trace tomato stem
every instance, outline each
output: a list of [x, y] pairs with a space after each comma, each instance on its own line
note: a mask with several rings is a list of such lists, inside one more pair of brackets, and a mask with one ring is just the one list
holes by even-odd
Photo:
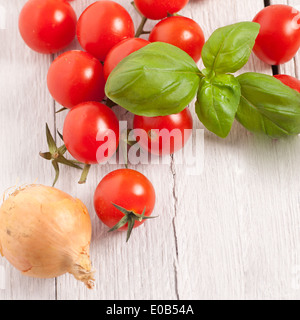
[[87, 177], [89, 173], [91, 166], [90, 164], [85, 164], [83, 170], [81, 177], [78, 183], [81, 184], [82, 184], [86, 183], [87, 179]]
[[[48, 124], [46, 122], [46, 130], [47, 142], [49, 150], [48, 152], [40, 152], [39, 154], [42, 158], [46, 160], [51, 161], [53, 167], [55, 171], [55, 176], [53, 184], [54, 187], [58, 180], [60, 172], [59, 168], [59, 164], [61, 164], [69, 166], [78, 169], [82, 170], [81, 163], [77, 161], [73, 160], [70, 160], [66, 159], [64, 155], [67, 151], [67, 149], [65, 145], [63, 145], [59, 147], [57, 147], [56, 143], [50, 131]], [[63, 136], [58, 132], [59, 136], [63, 141]]]
[[132, 233], [134, 226], [136, 221], [141, 222], [144, 220], [153, 219], [158, 217], [151, 217], [145, 216], [146, 208], [146, 206], [144, 209], [142, 214], [138, 214], [133, 211], [130, 211], [124, 208], [113, 203], [111, 204], [125, 215], [124, 216], [113, 228], [112, 228], [107, 232], [112, 232], [117, 230], [123, 227], [127, 224], [128, 224], [128, 226], [126, 242], [128, 242]]
[[63, 142], [64, 142], [63, 136], [59, 131], [58, 129], [57, 132], [57, 133]]
[[54, 182], [53, 182], [52, 186], [53, 188], [58, 180], [60, 171], [59, 170], [59, 166], [57, 161], [53, 160], [52, 163], [53, 166], [55, 170], [56, 175], [55, 176]]
[[139, 11], [136, 6], [133, 0], [131, 3], [131, 4], [140, 16], [143, 16]]
[[147, 18], [143, 16], [142, 19], [142, 20], [139, 26], [135, 35], [136, 38], [141, 37], [139, 36], [146, 33], [146, 31], [144, 31], [144, 27], [148, 19]]
[[62, 112], [68, 109], [64, 107], [55, 112], [57, 114]]
[[105, 102], [106, 106], [109, 106], [107, 107], [111, 108], [118, 105], [119, 104], [117, 104], [108, 98], [107, 99]]
[[167, 15], [167, 17], [180, 16], [182, 16], [177, 13], [174, 13], [172, 14], [168, 12]]
[[130, 241], [129, 240], [134, 227], [135, 221], [135, 220], [131, 218], [131, 219], [128, 220], [128, 228], [126, 242]]

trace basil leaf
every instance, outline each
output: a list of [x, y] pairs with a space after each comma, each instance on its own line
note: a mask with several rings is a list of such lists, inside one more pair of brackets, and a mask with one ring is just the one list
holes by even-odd
[[205, 67], [217, 73], [233, 73], [241, 69], [248, 61], [254, 45], [257, 36], [259, 32], [260, 26], [259, 24], [251, 22], [242, 22], [217, 29], [207, 41], [203, 48], [202, 57]]
[[184, 109], [193, 99], [196, 95], [200, 80], [202, 75], [193, 59], [186, 53], [180, 49], [172, 45], [165, 43], [155, 42], [133, 53], [121, 61], [111, 74], [108, 79], [105, 90], [108, 98], [129, 111], [137, 115], [153, 117], [154, 116], [163, 116], [178, 113]]
[[241, 124], [250, 131], [257, 133], [263, 133], [272, 138], [279, 138], [291, 135], [296, 135], [300, 133], [300, 93], [285, 85], [273, 77], [266, 75], [255, 73], [246, 73], [241, 75], [237, 78], [240, 82], [242, 94], [238, 111], [236, 117]]
[[211, 79], [207, 78], [202, 79], [197, 97], [196, 108], [196, 112], [200, 120], [206, 128], [220, 137], [225, 138], [227, 137], [232, 127], [239, 104], [241, 94], [240, 85], [237, 79], [233, 75], [220, 74], [222, 75], [217, 75]]

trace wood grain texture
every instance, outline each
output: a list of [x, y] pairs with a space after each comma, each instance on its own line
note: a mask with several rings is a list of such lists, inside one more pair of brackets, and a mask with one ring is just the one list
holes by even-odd
[[[0, 0], [0, 5], [6, 9], [6, 29], [0, 30], [1, 51], [0, 60], [0, 68], [1, 72], [0, 81], [0, 123], [1, 133], [0, 138], [1, 152], [0, 156], [1, 172], [0, 188], [2, 193], [10, 187], [17, 185], [36, 182], [49, 184], [50, 175], [48, 165], [37, 154], [47, 147], [44, 134], [46, 120], [50, 127], [54, 129], [54, 106], [53, 101], [47, 91], [46, 84], [46, 74], [51, 61], [50, 57], [36, 54], [24, 45], [18, 32], [18, 15], [25, 1], [8, 1]], [[6, 281], [5, 290], [0, 290], [0, 298], [7, 299], [55, 299], [55, 280], [34, 280], [21, 276], [19, 272], [12, 268], [2, 257], [0, 262], [5, 268]]]
[[[97, 285], [95, 290], [89, 291], [67, 274], [55, 280], [37, 280], [23, 277], [4, 260], [0, 258], [0, 266], [4, 267], [6, 275], [6, 290], [0, 290], [0, 299], [234, 299], [300, 299], [300, 241], [299, 197], [300, 183], [298, 166], [300, 161], [300, 142], [298, 137], [280, 142], [255, 137], [235, 122], [232, 132], [225, 141], [204, 130], [204, 165], [202, 174], [194, 176], [188, 174], [186, 168], [178, 163], [179, 154], [165, 159], [166, 165], [129, 165], [145, 174], [153, 183], [157, 193], [157, 204], [154, 214], [160, 217], [134, 231], [131, 241], [125, 245], [125, 233], [107, 234], [107, 228], [99, 221], [94, 212], [92, 195], [101, 178], [109, 172], [123, 166], [110, 165], [96, 166], [92, 169], [86, 186], [77, 184], [81, 172], [71, 169], [63, 169], [57, 187], [81, 199], [89, 209], [93, 224], [93, 237], [91, 256], [96, 272]], [[0, 155], [1, 172], [0, 189], [4, 190], [17, 183], [30, 183], [36, 181], [50, 185], [53, 177], [51, 164], [38, 158], [38, 152], [45, 149], [44, 125], [47, 121], [54, 132], [57, 128], [61, 132], [66, 113], [54, 114], [60, 107], [51, 99], [46, 86], [46, 75], [49, 66], [54, 57], [35, 54], [26, 47], [18, 35], [17, 24], [18, 14], [25, 0], [8, 1], [0, 0], [0, 4], [7, 8], [9, 15], [7, 30], [0, 30], [1, 43], [6, 43], [0, 57], [1, 76], [0, 109], [1, 146], [4, 151]], [[264, 7], [264, 0], [190, 0], [189, 5], [182, 11], [183, 15], [193, 18], [203, 27], [206, 38], [218, 27], [244, 20], [252, 20], [256, 13]], [[252, 71], [272, 74], [271, 68], [253, 56], [241, 72]], [[299, 75], [299, 54], [295, 60], [281, 67], [279, 71], [293, 75]], [[71, 3], [78, 15], [93, 1], [89, 0], [78, 0]], [[118, 0], [131, 14], [137, 27], [140, 18], [127, 0]], [[132, 117], [119, 107], [114, 109], [121, 120], [128, 120], [130, 125]], [[190, 105], [196, 129], [203, 129], [194, 112], [194, 102]], [[156, 22], [149, 20], [145, 28], [150, 30]], [[75, 40], [68, 49], [80, 49]], [[296, 0], [289, 4], [298, 4]]]

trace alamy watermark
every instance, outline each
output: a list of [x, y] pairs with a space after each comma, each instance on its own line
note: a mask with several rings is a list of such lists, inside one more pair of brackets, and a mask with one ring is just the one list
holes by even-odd
[[[182, 132], [178, 129], [170, 130], [165, 129], [159, 130], [154, 128], [150, 133], [142, 129], [128, 130], [127, 121], [119, 121], [120, 135], [117, 138], [113, 130], [98, 131], [97, 139], [101, 144], [97, 151], [97, 162], [103, 164], [125, 164], [129, 163], [133, 165], [143, 164], [158, 165], [168, 165], [170, 162], [170, 158], [168, 155], [173, 153], [173, 149], [180, 149], [174, 155], [172, 159], [175, 165], [181, 165], [185, 171], [187, 175], [199, 175], [203, 172], [204, 164], [204, 129], [199, 129], [193, 130], [187, 129]], [[118, 139], [120, 142], [118, 154], [114, 152]], [[139, 141], [146, 141], [146, 147], [142, 145]], [[162, 149], [165, 155], [160, 154]], [[150, 148], [151, 152], [148, 152]]]

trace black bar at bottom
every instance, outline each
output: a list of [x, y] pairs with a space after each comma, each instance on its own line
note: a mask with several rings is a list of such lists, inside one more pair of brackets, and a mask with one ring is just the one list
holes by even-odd
[[[54, 301], [39, 301], [38, 304], [45, 307], [46, 313], [50, 315], [52, 312], [57, 312], [58, 308], [48, 308], [52, 304], [60, 305], [62, 306], [61, 310], [65, 310], [69, 313], [73, 310], [94, 310], [97, 317], [97, 319], [116, 319], [120, 318], [121, 320], [125, 316], [130, 319], [141, 319], [162, 318], [193, 319], [200, 319], [200, 305], [199, 301], [188, 301], [180, 300], [182, 301], [154, 300], [147, 301], [121, 300], [88, 300], [82, 301], [64, 300]], [[5, 301], [0, 301], [1, 311], [6, 309], [10, 310], [14, 309], [12, 304], [17, 301]], [[21, 302], [23, 312], [32, 312], [32, 301], [18, 301]], [[77, 304], [72, 305], [73, 301]]]

